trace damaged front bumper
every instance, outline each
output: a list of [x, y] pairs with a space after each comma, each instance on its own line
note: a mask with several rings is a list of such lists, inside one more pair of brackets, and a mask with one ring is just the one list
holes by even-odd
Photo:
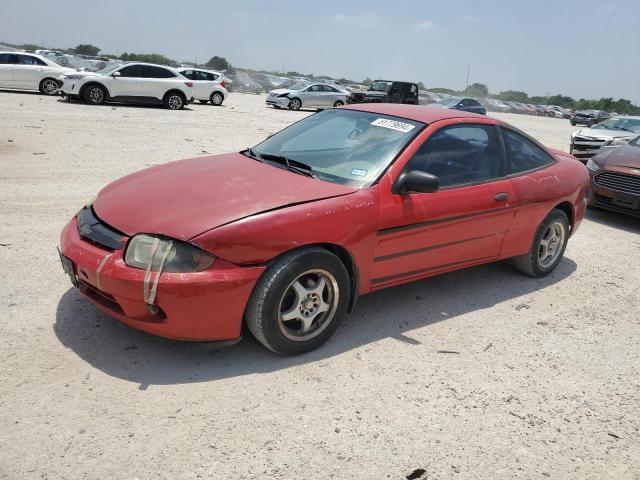
[[271, 97], [273, 96], [267, 96], [266, 101], [266, 105], [277, 106], [283, 108], [288, 108], [289, 102], [290, 104], [291, 99], [285, 96], [283, 97], [277, 96]]
[[212, 267], [205, 271], [193, 273], [161, 273], [154, 304], [149, 306], [145, 301], [144, 290], [145, 271], [128, 265], [124, 261], [124, 248], [109, 250], [89, 242], [79, 236], [77, 220], [75, 216], [65, 227], [61, 235], [60, 243], [61, 257], [65, 271], [75, 282], [81, 293], [105, 313], [128, 325], [155, 335], [173, 339], [207, 341], [234, 340], [240, 338], [244, 309], [255, 284], [265, 267], [240, 267], [218, 259]]

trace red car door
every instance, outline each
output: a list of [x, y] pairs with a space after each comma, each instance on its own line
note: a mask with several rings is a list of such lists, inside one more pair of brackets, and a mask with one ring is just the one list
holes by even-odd
[[500, 145], [497, 126], [483, 124], [466, 123], [446, 126], [435, 131], [425, 140], [406, 164], [403, 171], [418, 170], [437, 175], [441, 187], [434, 193], [411, 193], [403, 195], [394, 194], [383, 182], [380, 186], [380, 211], [371, 278], [371, 289], [403, 282], [468, 265], [484, 263], [498, 258], [503, 240], [513, 221], [515, 211], [514, 194], [511, 182], [504, 178], [505, 166], [503, 151]]

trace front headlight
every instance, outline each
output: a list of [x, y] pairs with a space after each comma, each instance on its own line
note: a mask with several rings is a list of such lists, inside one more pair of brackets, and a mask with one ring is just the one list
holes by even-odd
[[595, 172], [600, 170], [601, 168], [593, 159], [589, 159], [586, 165], [589, 170]]
[[618, 137], [620, 138], [615, 138], [608, 144], [611, 146], [617, 146], [626, 145], [634, 138], [626, 137]]
[[84, 75], [76, 74], [70, 74], [64, 76], [65, 79], [74, 80], [76, 80], [84, 78]]
[[[164, 257], [165, 260], [161, 270], [165, 272], [177, 272], [184, 273], [199, 272], [207, 269], [213, 265], [216, 257], [190, 244], [178, 240], [156, 237], [144, 234], [140, 234], [133, 237], [128, 244], [125, 255], [125, 261], [128, 265], [136, 268], [147, 269], [151, 262], [151, 270], [159, 271]], [[154, 253], [154, 243], [157, 239], [158, 243]]]

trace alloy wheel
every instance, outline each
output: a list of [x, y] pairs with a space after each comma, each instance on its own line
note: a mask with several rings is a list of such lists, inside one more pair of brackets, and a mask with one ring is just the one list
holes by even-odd
[[176, 110], [182, 108], [183, 104], [183, 100], [182, 99], [179, 95], [175, 94], [176, 95], [171, 95], [168, 100], [168, 104], [170, 109], [172, 109]]
[[48, 79], [43, 82], [42, 87], [44, 93], [48, 95], [52, 95], [56, 93], [58, 89], [58, 85], [57, 84], [54, 80]]
[[316, 269], [307, 271], [298, 276], [285, 290], [279, 304], [278, 319], [278, 324], [282, 333], [289, 339], [295, 341], [307, 341], [317, 336], [325, 330], [331, 322], [335, 314], [339, 300], [339, 293], [338, 282], [332, 274], [325, 270]]
[[96, 104], [100, 104], [103, 103], [104, 99], [104, 94], [103, 90], [99, 87], [94, 87], [90, 90], [89, 95], [89, 97], [92, 103]]
[[562, 247], [564, 244], [566, 233], [565, 226], [561, 221], [556, 221], [551, 223], [543, 235], [539, 243], [538, 252], [538, 262], [541, 268], [546, 269], [553, 265], [555, 263], [562, 252]]
[[222, 104], [223, 102], [223, 96], [219, 93], [213, 93], [212, 96], [211, 100], [212, 104], [218, 106]]

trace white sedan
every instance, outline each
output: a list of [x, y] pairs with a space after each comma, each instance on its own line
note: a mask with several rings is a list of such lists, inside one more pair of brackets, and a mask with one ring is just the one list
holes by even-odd
[[217, 72], [194, 68], [181, 68], [177, 70], [184, 76], [193, 81], [193, 86], [194, 98], [202, 103], [210, 102], [213, 105], [218, 106], [222, 104], [228, 95], [224, 78], [221, 74]]
[[287, 88], [277, 89], [269, 92], [266, 99], [266, 104], [278, 109], [287, 108], [293, 110], [298, 110], [301, 108], [311, 108], [322, 109], [336, 107], [340, 107], [346, 104], [350, 93], [349, 91], [340, 87], [324, 84], [316, 84], [300, 83]]
[[59, 75], [74, 73], [74, 69], [62, 66], [43, 56], [39, 55], [16, 51], [8, 52], [0, 51], [0, 88], [31, 90], [36, 90], [47, 95], [53, 95], [57, 93], [58, 89], [58, 83], [56, 79]]

